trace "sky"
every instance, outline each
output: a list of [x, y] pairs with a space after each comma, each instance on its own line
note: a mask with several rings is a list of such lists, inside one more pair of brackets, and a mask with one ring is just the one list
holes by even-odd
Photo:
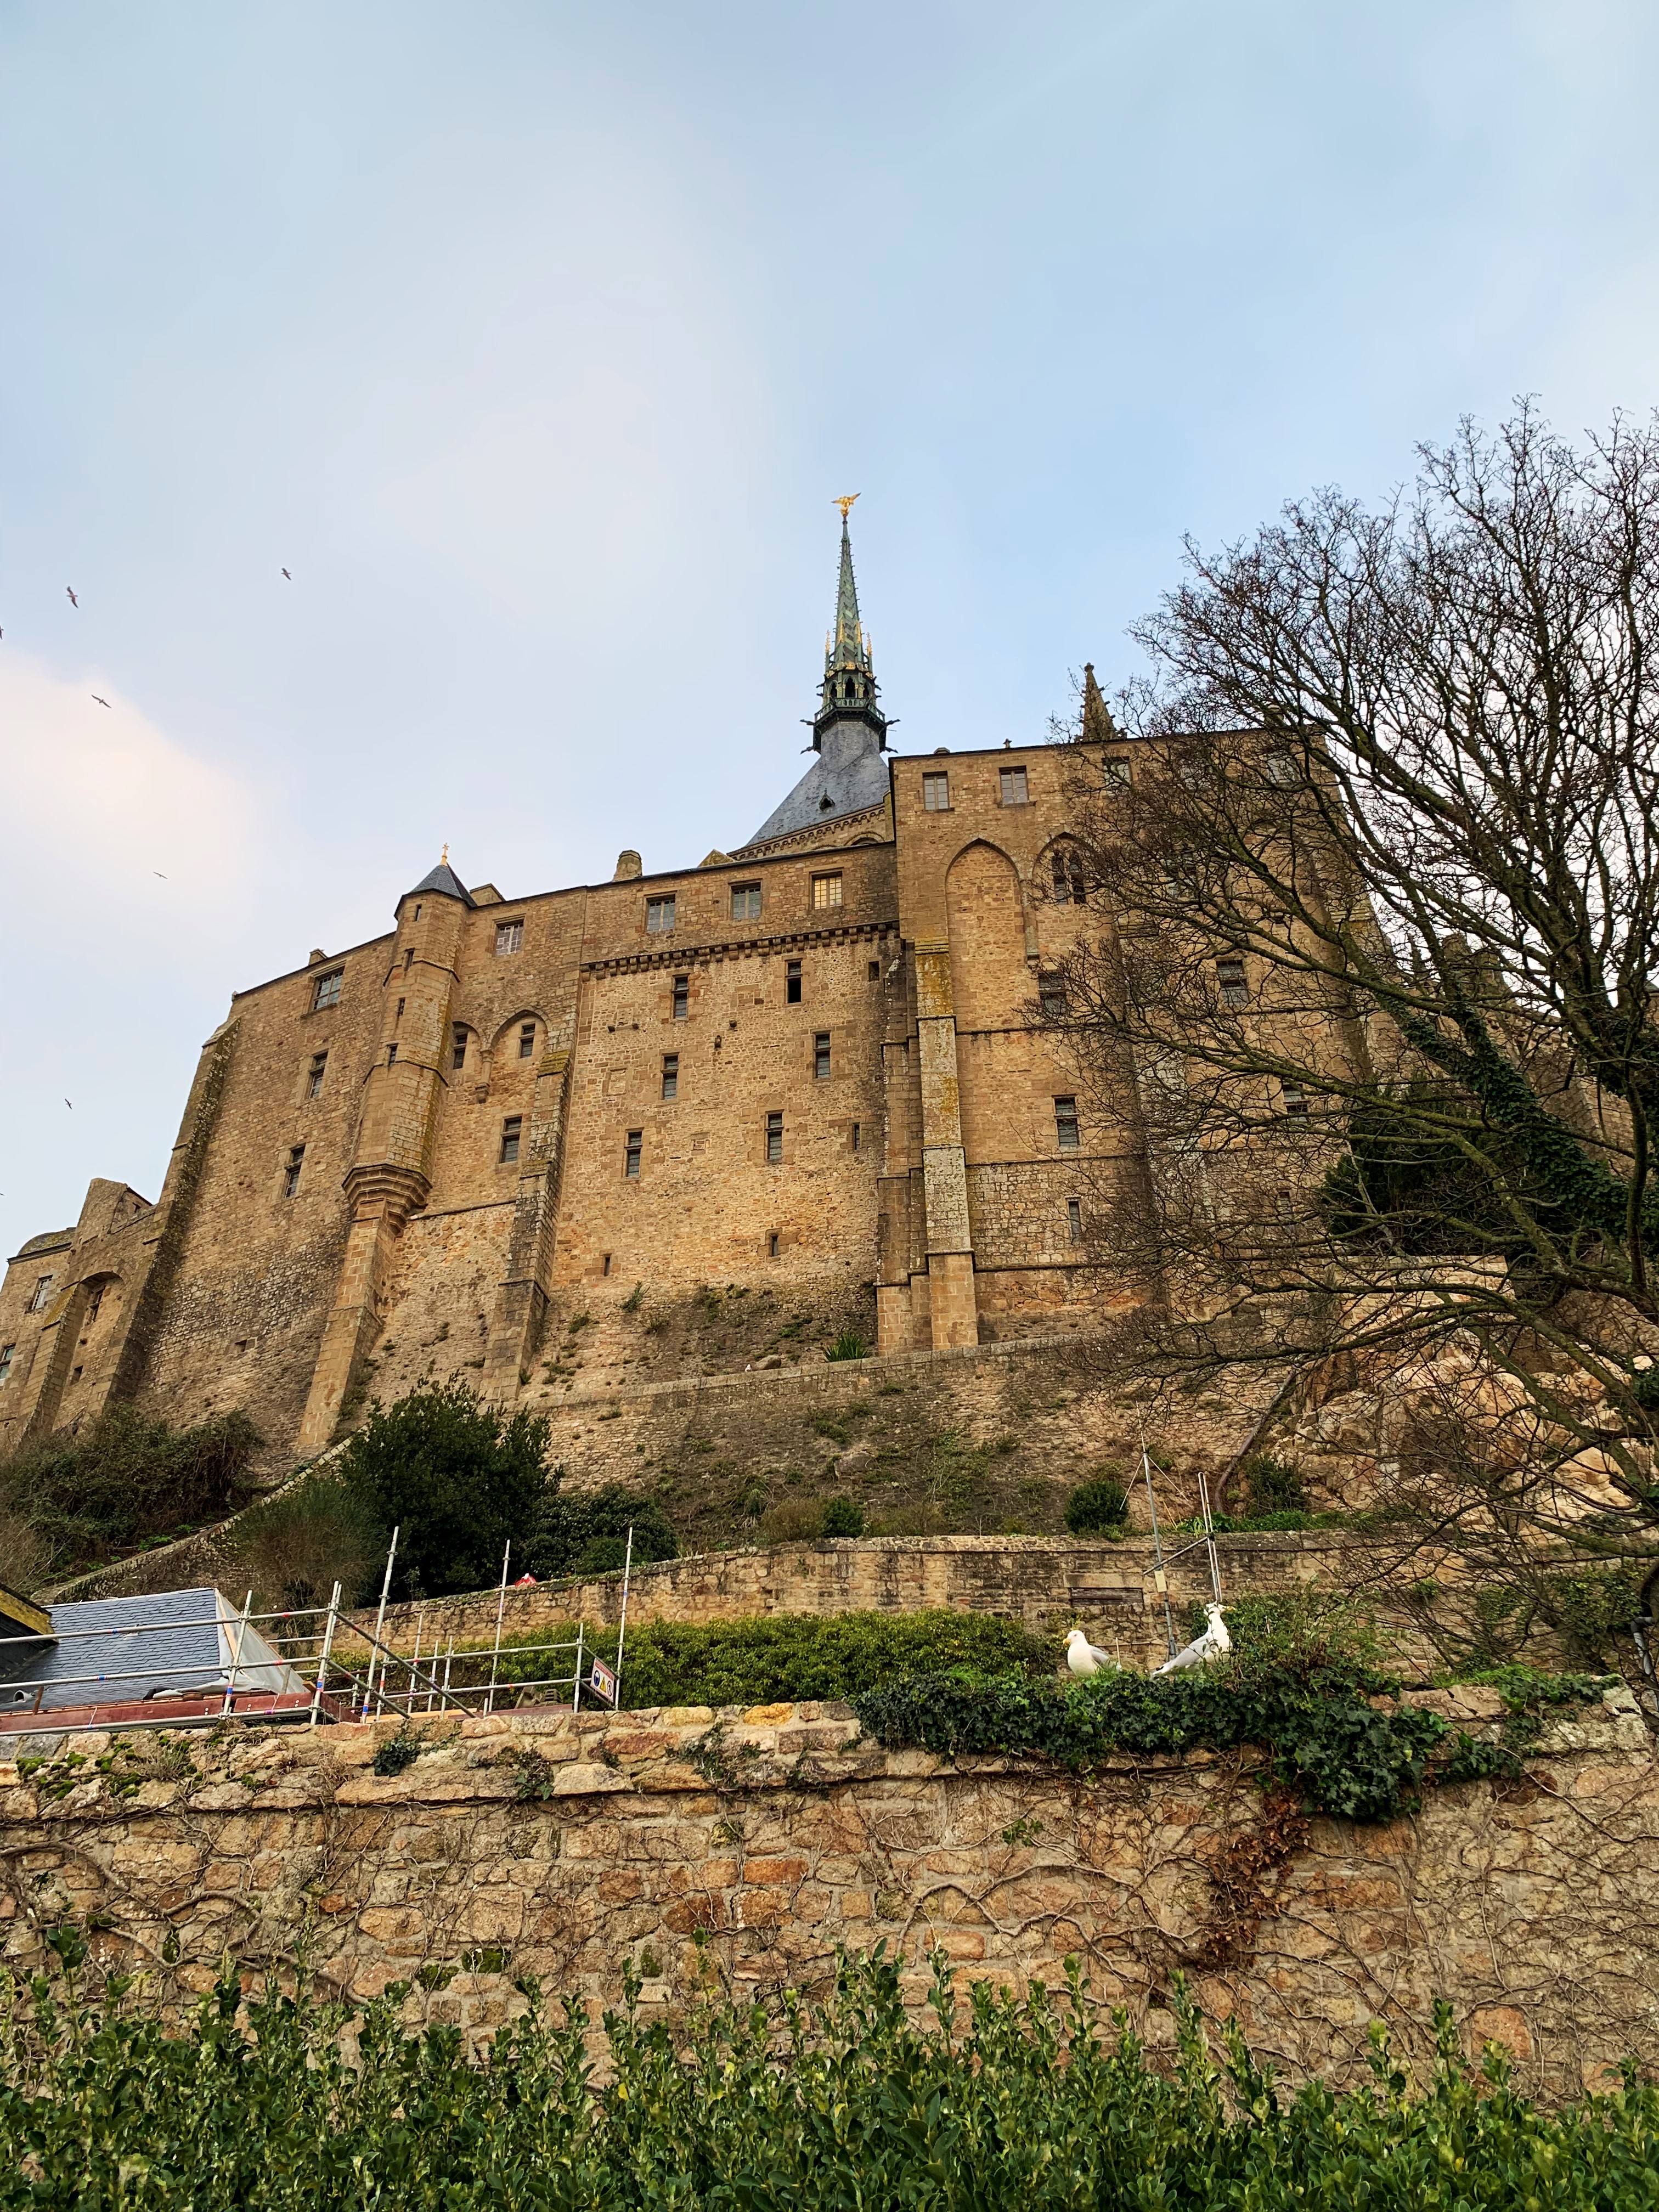
[[0, 857], [8, 1012], [0, 1068], [0, 1241], [71, 1224], [94, 1175], [157, 1195], [198, 1052], [240, 989], [377, 934], [446, 842], [462, 876], [515, 896], [609, 877], [622, 847], [671, 868], [749, 837], [800, 774], [848, 491], [863, 611], [898, 750], [1041, 741], [1090, 659], [1109, 690], [1139, 667], [1127, 628], [1178, 579], [1183, 539], [1231, 540], [1316, 484], [1381, 498], [1467, 413], [1492, 423], [1525, 393], [1568, 435], [1659, 401], [1659, 13], [1645, 0], [1398, 0], [1386, 9], [1293, 0], [845, 0], [427, 3], [428, 0], [0, 0]]

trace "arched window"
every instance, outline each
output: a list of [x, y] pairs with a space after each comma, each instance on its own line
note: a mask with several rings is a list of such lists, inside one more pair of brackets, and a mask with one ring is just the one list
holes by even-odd
[[1054, 894], [1057, 904], [1085, 904], [1088, 895], [1086, 877], [1081, 854], [1074, 846], [1062, 843], [1054, 847], [1052, 859]]

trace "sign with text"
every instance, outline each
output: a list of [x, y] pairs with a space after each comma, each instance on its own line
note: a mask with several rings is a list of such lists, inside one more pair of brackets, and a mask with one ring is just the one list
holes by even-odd
[[596, 1658], [592, 1662], [590, 1682], [592, 1690], [615, 1706], [617, 1702], [617, 1683], [616, 1674], [601, 1661]]

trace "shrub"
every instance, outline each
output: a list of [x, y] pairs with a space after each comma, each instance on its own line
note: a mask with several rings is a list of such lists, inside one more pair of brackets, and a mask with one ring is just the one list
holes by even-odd
[[965, 1671], [973, 1675], [1048, 1676], [1056, 1664], [1055, 1649], [1012, 1621], [992, 1616], [939, 1610], [905, 1614], [858, 1613], [827, 1616], [786, 1614], [703, 1624], [654, 1621], [629, 1631], [624, 1695], [630, 1708], [664, 1705], [747, 1705], [797, 1699], [851, 1699], [907, 1674]]
[[246, 1498], [248, 1468], [263, 1440], [246, 1416], [237, 1411], [180, 1431], [118, 1404], [75, 1433], [59, 1432], [23, 1448], [0, 1465], [0, 1510], [32, 1530], [41, 1573], [62, 1573], [77, 1565], [95, 1564], [125, 1549], [225, 1516]]
[[762, 1519], [762, 1534], [768, 1542], [779, 1543], [815, 1540], [824, 1532], [824, 1508], [819, 1501], [810, 1497], [785, 1497], [769, 1507]]
[[1067, 1529], [1076, 1534], [1121, 1534], [1127, 1522], [1128, 1495], [1123, 1484], [1113, 1477], [1102, 1475], [1073, 1489], [1067, 1498], [1063, 1514]]
[[678, 1556], [676, 1532], [659, 1503], [616, 1482], [591, 1493], [569, 1492], [562, 1487], [562, 1468], [548, 1480], [539, 1498], [528, 1544], [529, 1571], [540, 1579], [620, 1571], [626, 1559], [628, 1530], [633, 1527], [633, 1563], [643, 1565]]
[[1628, 1628], [1640, 1611], [1641, 1595], [1637, 1578], [1631, 1568], [1623, 1565], [1558, 1578], [1548, 1584], [1548, 1602], [1571, 1656], [1586, 1666], [1599, 1667], [1606, 1661], [1610, 1638]]
[[825, 1356], [828, 1361], [840, 1361], [860, 1359], [867, 1356], [868, 1348], [864, 1340], [854, 1331], [849, 1329], [842, 1331], [826, 1350]]
[[327, 1605], [334, 1580], [340, 1581], [343, 1601], [355, 1605], [370, 1593], [385, 1547], [372, 1503], [349, 1485], [334, 1462], [245, 1512], [236, 1527], [234, 1549], [239, 1577], [252, 1587], [260, 1609], [296, 1611]]
[[[319, 2002], [304, 1975], [290, 1998], [270, 1979], [245, 1998], [235, 1965], [179, 2020], [109, 1984], [102, 2005], [40, 1982], [16, 1995], [15, 2028], [0, 2063], [0, 2115], [15, 2155], [7, 2203], [275, 2212], [289, 2206], [556, 2206], [967, 2207], [987, 2212], [1063, 2212], [1086, 2205], [1309, 2212], [1315, 2207], [1571, 2212], [1650, 2206], [1659, 2090], [1631, 2070], [1622, 2087], [1540, 2110], [1516, 2091], [1496, 2049], [1469, 2068], [1449, 2006], [1435, 2006], [1436, 2059], [1414, 2090], [1380, 2036], [1370, 2081], [1340, 2092], [1317, 2078], [1292, 2091], [1230, 2029], [1219, 2063], [1177, 1977], [1173, 2050], [1151, 2055], [1069, 1968], [1062, 1999], [980, 1987], [963, 2002], [936, 1952], [932, 2014], [919, 2026], [907, 2010], [911, 1961], [877, 1953], [840, 1960], [821, 2014], [791, 2008], [794, 2033], [783, 2034], [760, 2004], [700, 2004], [680, 2039], [637, 2016], [638, 1976], [599, 2035], [580, 1995], [551, 2008], [532, 1985], [528, 2012], [501, 2022], [480, 2063], [452, 2023], [404, 2029], [404, 1982], [357, 2011]], [[78, 1978], [86, 1939], [61, 1928], [48, 1937], [58, 1960]], [[426, 1990], [442, 1990], [454, 1969], [434, 1961], [416, 1976]], [[500, 1951], [471, 1954], [478, 1972], [501, 1971]]]
[[823, 1511], [822, 1527], [824, 1536], [830, 1538], [859, 1538], [864, 1534], [866, 1522], [862, 1507], [854, 1500], [842, 1497], [837, 1497], [830, 1500]]
[[544, 1489], [550, 1424], [525, 1412], [507, 1414], [485, 1406], [462, 1383], [420, 1388], [387, 1408], [376, 1402], [365, 1425], [349, 1442], [336, 1463], [344, 1483], [367, 1502], [385, 1539], [395, 1525], [400, 1530], [392, 1589], [397, 1597], [434, 1596], [491, 1587], [499, 1580], [507, 1542], [521, 1559]]
[[1240, 1470], [1245, 1480], [1247, 1516], [1256, 1519], [1281, 1513], [1305, 1514], [1310, 1510], [1310, 1501], [1302, 1474], [1294, 1463], [1269, 1455], [1257, 1454], [1247, 1459]]

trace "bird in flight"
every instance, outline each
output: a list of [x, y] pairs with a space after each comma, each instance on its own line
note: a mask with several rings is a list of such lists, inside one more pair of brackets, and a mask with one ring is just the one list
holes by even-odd
[[65, 1097], [64, 1102], [65, 1105], [72, 1111], [72, 1102], [70, 1102]]
[[95, 702], [106, 708], [110, 707], [110, 702], [100, 695], [90, 695]]
[[152, 873], [163, 880], [170, 880], [162, 872], [155, 871], [152, 871]]
[[289, 572], [284, 567], [281, 572], [286, 580], [291, 580], [291, 576]]
[[72, 605], [78, 609], [78, 599], [72, 587], [66, 586], [66, 592]]

